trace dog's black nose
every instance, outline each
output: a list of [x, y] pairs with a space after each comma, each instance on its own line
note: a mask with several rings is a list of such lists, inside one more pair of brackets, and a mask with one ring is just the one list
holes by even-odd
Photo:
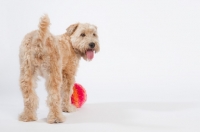
[[95, 47], [95, 43], [91, 42], [92, 43], [89, 43], [90, 48], [94, 48]]

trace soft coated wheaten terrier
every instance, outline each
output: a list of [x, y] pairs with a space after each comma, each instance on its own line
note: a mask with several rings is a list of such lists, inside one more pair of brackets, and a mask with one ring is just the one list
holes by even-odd
[[75, 76], [79, 62], [80, 58], [82, 57], [86, 60], [93, 60], [94, 54], [100, 50], [98, 39], [97, 31], [97, 27], [93, 25], [89, 24], [85, 24], [77, 23], [72, 25], [68, 27], [66, 33], [56, 36], [52, 35], [49, 31], [50, 20], [46, 14], [41, 19], [39, 25], [39, 29], [31, 32], [26, 35], [21, 44], [19, 57], [20, 59], [20, 87], [23, 95], [24, 103], [24, 109], [22, 113], [19, 117], [19, 120], [24, 121], [32, 121], [37, 120], [36, 111], [38, 107], [38, 98], [35, 91], [37, 76], [40, 75], [46, 79], [46, 89], [48, 92], [47, 103], [49, 107], [49, 113], [47, 119], [47, 123], [56, 123], [63, 122], [65, 119], [62, 112], [71, 112], [75, 110], [75, 106], [71, 105], [71, 96], [73, 91], [72, 88], [74, 84], [75, 80]]

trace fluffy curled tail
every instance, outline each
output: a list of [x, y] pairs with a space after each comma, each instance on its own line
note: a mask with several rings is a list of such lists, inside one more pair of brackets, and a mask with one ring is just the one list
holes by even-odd
[[40, 21], [38, 26], [39, 30], [38, 32], [39, 34], [40, 39], [43, 41], [45, 41], [49, 33], [50, 20], [47, 14], [46, 14], [40, 18]]

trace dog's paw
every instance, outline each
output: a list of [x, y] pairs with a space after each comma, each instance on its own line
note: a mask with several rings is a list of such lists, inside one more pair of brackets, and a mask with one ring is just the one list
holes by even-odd
[[65, 121], [65, 117], [61, 114], [60, 114], [56, 116], [55, 117], [53, 113], [49, 113], [48, 117], [47, 118], [47, 122], [51, 124], [56, 123], [61, 123]]
[[64, 106], [62, 107], [62, 111], [65, 112], [72, 113], [70, 112], [75, 112], [76, 110], [76, 106], [75, 106], [71, 104], [67, 106], [68, 107]]
[[36, 114], [32, 114], [23, 112], [19, 117], [19, 120], [22, 121], [26, 122], [35, 121], [37, 120]]

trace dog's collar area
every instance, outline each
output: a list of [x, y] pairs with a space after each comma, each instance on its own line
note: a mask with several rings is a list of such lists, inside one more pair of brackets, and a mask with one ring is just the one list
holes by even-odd
[[77, 49], [75, 48], [73, 48], [74, 52], [79, 55], [82, 56], [84, 56], [85, 53], [83, 53]]

